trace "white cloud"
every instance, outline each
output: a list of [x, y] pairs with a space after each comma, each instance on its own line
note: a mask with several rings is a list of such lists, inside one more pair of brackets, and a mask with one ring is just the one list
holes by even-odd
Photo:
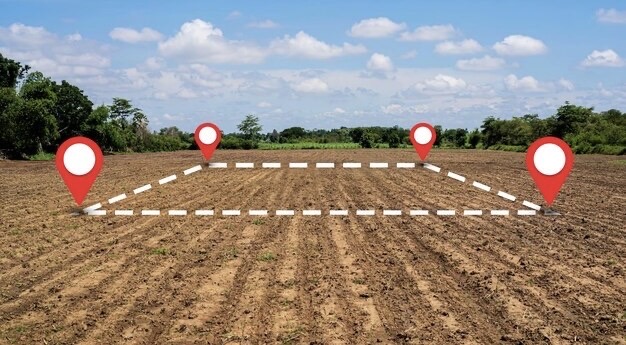
[[325, 59], [342, 56], [365, 53], [367, 51], [365, 47], [361, 45], [354, 45], [345, 43], [341, 46], [331, 45], [318, 40], [314, 37], [309, 35], [302, 31], [293, 36], [286, 35], [281, 39], [276, 39], [271, 42], [270, 47], [270, 51], [279, 55], [294, 56], [315, 59]]
[[624, 61], [616, 52], [611, 49], [601, 51], [595, 50], [584, 59], [581, 63], [582, 66], [587, 67], [620, 67], [624, 66]]
[[272, 104], [268, 102], [264, 101], [262, 101], [257, 104], [257, 107], [262, 108], [268, 108], [272, 107]]
[[452, 93], [457, 92], [466, 88], [467, 84], [463, 79], [450, 76], [442, 74], [437, 74], [433, 79], [429, 79], [418, 83], [414, 85], [414, 89], [419, 92], [424, 93]]
[[459, 42], [446, 41], [436, 45], [435, 50], [438, 54], [448, 55], [471, 54], [481, 52], [483, 48], [476, 40], [470, 39], [466, 39]]
[[157, 57], [149, 57], [151, 58], [146, 59], [144, 63], [145, 67], [151, 70], [157, 70], [163, 68], [165, 65], [165, 60], [161, 58]]
[[375, 38], [388, 37], [406, 28], [406, 23], [396, 23], [385, 17], [379, 17], [377, 18], [371, 18], [362, 20], [352, 26], [348, 34], [353, 37], [370, 38]]
[[37, 27], [29, 26], [19, 23], [15, 23], [6, 28], [0, 27], [0, 42], [4, 42], [26, 46], [36, 46], [45, 44], [57, 40], [57, 36], [49, 32], [44, 27]]
[[346, 112], [343, 108], [337, 107], [333, 110], [333, 113], [338, 114], [345, 114]]
[[259, 63], [266, 57], [266, 52], [254, 45], [245, 42], [228, 40], [224, 38], [222, 31], [218, 28], [213, 26], [210, 22], [205, 22], [199, 19], [195, 19], [182, 25], [179, 32], [174, 36], [160, 43], [158, 48], [160, 53], [164, 56], [178, 58], [192, 62], [211, 63], [227, 63], [240, 64]]
[[367, 63], [367, 68], [373, 71], [377, 71], [388, 72], [394, 69], [393, 63], [389, 57], [378, 53], [374, 53], [370, 58]]
[[416, 57], [417, 57], [417, 51], [415, 50], [411, 50], [401, 55], [401, 58], [404, 59], [412, 59]]
[[263, 29], [269, 29], [276, 28], [280, 26], [279, 24], [271, 20], [265, 20], [261, 21], [248, 23], [248, 27]]
[[76, 34], [71, 34], [66, 36], [66, 39], [71, 42], [77, 42], [82, 40], [82, 36], [78, 33], [74, 33]]
[[509, 74], [504, 80], [505, 85], [508, 90], [513, 91], [531, 92], [535, 92], [544, 91], [540, 84], [538, 80], [531, 76], [526, 76], [519, 78], [513, 74]]
[[559, 86], [568, 91], [572, 91], [575, 88], [573, 83], [567, 79], [561, 78], [558, 82]]
[[154, 41], [158, 41], [162, 39], [162, 34], [155, 30], [150, 28], [145, 27], [138, 31], [134, 29], [130, 28], [116, 27], [108, 34], [112, 39], [128, 43], [150, 42]]
[[238, 18], [242, 16], [242, 13], [240, 11], [236, 10], [233, 11], [228, 14], [227, 19], [234, 19]]
[[297, 83], [292, 84], [292, 88], [298, 92], [309, 93], [326, 93], [329, 89], [328, 85], [322, 80], [318, 78], [313, 78], [311, 79], [307, 79]]
[[400, 41], [438, 41], [445, 40], [451, 38], [457, 34], [457, 31], [452, 25], [449, 24], [445, 25], [421, 26], [410, 32], [403, 32], [400, 37]]
[[76, 55], [67, 55], [61, 54], [57, 55], [57, 61], [62, 64], [67, 65], [90, 66], [88, 67], [104, 68], [110, 66], [110, 60], [97, 54], [89, 53], [84, 53]]
[[480, 71], [496, 70], [502, 68], [505, 64], [505, 60], [499, 58], [491, 57], [490, 55], [486, 55], [481, 58], [475, 58], [464, 60], [458, 60], [456, 63], [456, 67], [461, 70]]
[[494, 44], [493, 49], [500, 55], [519, 56], [538, 55], [547, 52], [547, 47], [542, 41], [528, 36], [518, 35], [511, 35], [506, 37], [503, 41]]
[[427, 112], [429, 108], [425, 105], [407, 106], [395, 103], [393, 103], [388, 105], [379, 107], [384, 114], [398, 115], [403, 114], [418, 114]]
[[610, 23], [615, 23], [622, 24], [626, 23], [626, 11], [619, 11], [615, 9], [608, 9], [600, 8], [596, 13], [597, 20], [601, 22]]

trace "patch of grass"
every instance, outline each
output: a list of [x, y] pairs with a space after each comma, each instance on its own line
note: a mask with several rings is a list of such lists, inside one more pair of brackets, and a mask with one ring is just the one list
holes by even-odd
[[615, 160], [611, 162], [615, 163], [613, 164], [626, 165], [626, 160]]
[[267, 262], [276, 260], [276, 256], [274, 253], [270, 252], [265, 252], [260, 255], [259, 255], [258, 259], [261, 261]]
[[55, 159], [55, 155], [51, 153], [41, 152], [40, 152], [36, 154], [28, 157], [29, 160], [34, 161], [49, 161]]
[[258, 218], [254, 220], [253, 223], [255, 225], [262, 225], [266, 222], [262, 219]]
[[626, 319], [626, 311], [622, 314], [622, 318], [625, 319]]
[[236, 247], [231, 247], [224, 252], [222, 256], [223, 256], [224, 260], [233, 260], [238, 257], [239, 253], [239, 252]]
[[357, 149], [361, 146], [357, 143], [326, 143], [304, 142], [298, 143], [259, 143], [259, 149], [264, 150], [288, 150], [311, 149]]
[[282, 334], [279, 338], [279, 340], [282, 345], [287, 345], [296, 344], [298, 339], [304, 334], [304, 330], [302, 326], [297, 326]]
[[154, 248], [153, 250], [152, 248], [151, 254], [156, 255], [166, 255], [168, 254], [168, 250], [165, 248]]
[[365, 280], [361, 278], [354, 278], [352, 282], [355, 284], [362, 285], [366, 284], [365, 283]]

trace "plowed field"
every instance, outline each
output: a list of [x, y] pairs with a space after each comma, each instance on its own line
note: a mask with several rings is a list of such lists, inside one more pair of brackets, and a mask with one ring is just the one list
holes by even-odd
[[[284, 151], [280, 152], [216, 152], [211, 162], [228, 162], [228, 169], [205, 168], [185, 176], [183, 170], [202, 163], [199, 152], [106, 156], [104, 166], [83, 207], [102, 201], [106, 216], [71, 216], [75, 206], [52, 162], [0, 162], [0, 344], [276, 344], [626, 344], [626, 164], [617, 157], [577, 156], [573, 171], [553, 206], [561, 215], [518, 216], [523, 200], [544, 204], [524, 165], [524, 154], [480, 151], [433, 151], [427, 161], [442, 168], [440, 174], [423, 168], [397, 169], [396, 162], [415, 162], [417, 157], [413, 150]], [[315, 169], [315, 162], [336, 162], [335, 169]], [[255, 162], [255, 169], [235, 169], [235, 162]], [[363, 162], [361, 169], [342, 169], [342, 162]], [[369, 162], [389, 162], [389, 169], [369, 169]], [[262, 169], [262, 162], [281, 162], [281, 169]], [[289, 162], [309, 162], [307, 169], [289, 169]], [[105, 201], [123, 192], [129, 197], [111, 205]], [[446, 176], [448, 170], [468, 178], [464, 183]], [[476, 180], [493, 188], [489, 193], [471, 185]], [[160, 186], [158, 180], [176, 173], [178, 179]], [[249, 216], [248, 210], [268, 210], [269, 216]], [[484, 210], [482, 216], [463, 216], [464, 210]], [[134, 216], [115, 216], [113, 210], [133, 210]], [[161, 216], [141, 216], [141, 210], [160, 210]], [[168, 216], [168, 210], [188, 210], [187, 216]], [[349, 210], [348, 216], [329, 216], [329, 210]], [[489, 210], [510, 210], [510, 216], [492, 216]], [[152, 189], [136, 195], [133, 190], [150, 182]], [[513, 202], [496, 195], [501, 190], [518, 198]], [[275, 210], [295, 210], [295, 216], [277, 216]], [[410, 216], [409, 210], [429, 210], [428, 216]], [[438, 216], [435, 210], [456, 210], [455, 216]], [[241, 210], [241, 216], [223, 216], [222, 210]], [[321, 210], [322, 216], [304, 216], [302, 210]], [[374, 216], [358, 216], [355, 210], [376, 210]], [[214, 210], [214, 216], [195, 216], [197, 210]], [[384, 210], [402, 210], [402, 216], [383, 215]]]

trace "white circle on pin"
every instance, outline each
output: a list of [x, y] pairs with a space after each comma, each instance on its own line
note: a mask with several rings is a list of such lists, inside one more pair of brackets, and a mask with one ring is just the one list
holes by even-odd
[[95, 153], [87, 144], [77, 143], [70, 146], [64, 153], [63, 162], [66, 169], [73, 175], [82, 176], [87, 174], [94, 168], [96, 160]]
[[432, 138], [432, 134], [430, 129], [426, 127], [420, 127], [415, 130], [414, 134], [414, 138], [418, 144], [424, 145], [429, 143], [430, 142]]
[[210, 127], [205, 127], [200, 130], [199, 135], [200, 141], [204, 144], [209, 145], [213, 144], [216, 140], [217, 138], [217, 134], [214, 128]]
[[562, 171], [565, 166], [566, 160], [565, 153], [562, 148], [555, 144], [547, 143], [540, 146], [534, 153], [533, 161], [535, 166], [539, 172], [545, 175], [552, 176], [557, 174]]

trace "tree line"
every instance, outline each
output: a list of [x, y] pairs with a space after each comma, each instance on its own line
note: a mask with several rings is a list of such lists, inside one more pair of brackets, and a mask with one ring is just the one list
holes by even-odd
[[[68, 138], [79, 135], [87, 136], [97, 142], [105, 152], [137, 152], [197, 149], [192, 133], [182, 131], [176, 127], [169, 127], [150, 132], [148, 118], [140, 108], [134, 107], [130, 100], [122, 98], [113, 98], [112, 104], [95, 106], [80, 88], [64, 80], [58, 83], [39, 72], [30, 72], [30, 67], [0, 55], [0, 156], [11, 158], [28, 158], [41, 153], [54, 153], [60, 144]], [[464, 128], [444, 129], [440, 126], [434, 126], [437, 133], [435, 146], [445, 148], [494, 149], [525, 151], [529, 144], [540, 137], [550, 135], [562, 138], [571, 145], [575, 153], [626, 154], [626, 113], [613, 109], [599, 113], [590, 108], [579, 106], [566, 102], [551, 116], [541, 120], [535, 113], [509, 119], [503, 119], [491, 116], [484, 120], [481, 127], [470, 131]], [[311, 143], [321, 144], [340, 143], [351, 143], [363, 148], [389, 147], [393, 148], [410, 146], [409, 129], [398, 127], [365, 127], [309, 130], [302, 127], [295, 127], [264, 133], [258, 116], [248, 115], [238, 126], [238, 133], [223, 134], [219, 149], [256, 149], [265, 143], [278, 144]]]

